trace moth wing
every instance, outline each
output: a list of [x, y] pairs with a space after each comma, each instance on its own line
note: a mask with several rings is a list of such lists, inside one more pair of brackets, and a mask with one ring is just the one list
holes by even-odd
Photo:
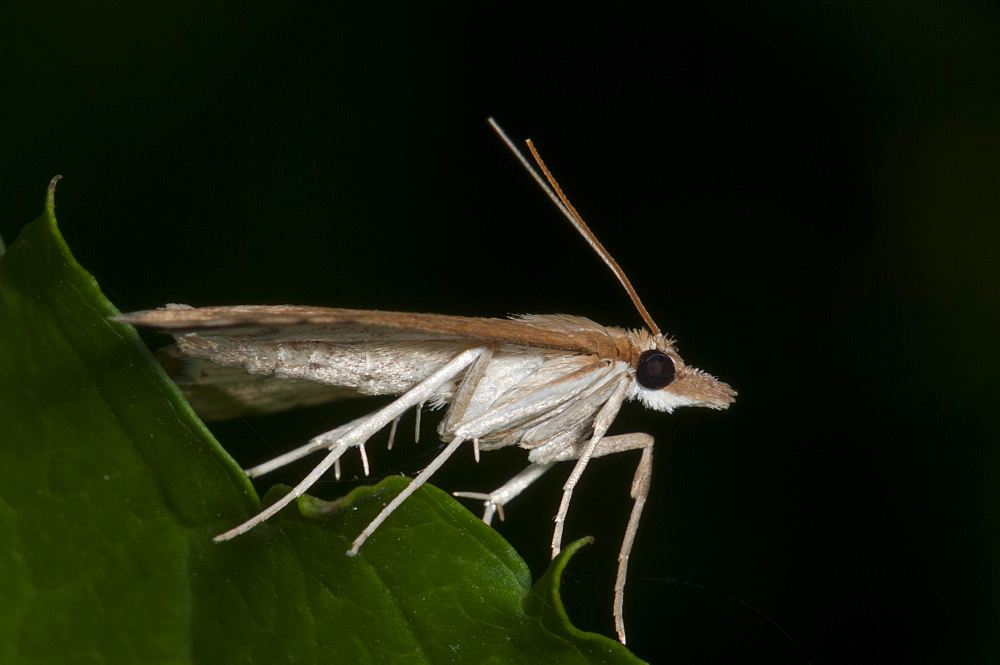
[[[401, 394], [424, 379], [463, 350], [486, 343], [498, 349], [549, 349], [582, 356], [610, 357], [617, 351], [616, 338], [625, 332], [601, 326], [585, 318], [559, 315], [521, 317], [517, 319], [490, 319], [345, 309], [286, 306], [245, 306], [194, 308], [184, 305], [169, 305], [162, 309], [117, 316], [117, 321], [156, 328], [173, 335], [182, 354], [224, 367], [239, 368], [254, 375], [345, 387], [363, 394]], [[294, 406], [298, 387], [265, 387], [259, 382], [228, 381], [229, 388], [209, 394], [213, 402], [204, 408], [228, 412], [232, 403], [252, 403], [258, 395], [269, 411]], [[308, 394], [304, 399], [326, 401], [323, 395], [305, 388]], [[442, 401], [450, 401], [452, 384], [436, 397]]]
[[229, 367], [186, 355], [174, 344], [157, 350], [154, 355], [174, 382], [178, 384], [191, 405], [201, 418], [209, 421], [222, 420], [266, 414], [360, 396], [356, 390], [341, 386], [334, 386], [303, 380], [274, 381], [265, 376], [252, 375], [240, 367]]
[[463, 339], [475, 342], [492, 342], [562, 350], [608, 358], [617, 357], [625, 333], [621, 329], [604, 327], [586, 318], [563, 315], [541, 315], [504, 319], [449, 316], [445, 315], [295, 306], [244, 306], [195, 308], [185, 305], [168, 305], [162, 309], [137, 312], [116, 317], [116, 321], [160, 329], [173, 335], [194, 332], [201, 336], [220, 335], [254, 336], [263, 339], [345, 341], [365, 341], [375, 335], [399, 340], [440, 339]]

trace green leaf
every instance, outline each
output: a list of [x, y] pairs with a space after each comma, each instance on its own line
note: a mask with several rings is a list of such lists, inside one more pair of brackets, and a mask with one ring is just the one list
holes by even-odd
[[233, 541], [215, 545], [211, 537], [256, 513], [261, 508], [251, 484], [197, 418], [130, 327], [108, 320], [118, 312], [103, 297], [94, 279], [75, 262], [55, 225], [52, 181], [43, 216], [25, 229], [0, 260], [0, 599], [0, 662], [6, 663], [498, 663], [639, 663], [609, 637], [579, 632], [570, 625], [558, 597], [558, 574], [582, 541], [569, 547], [532, 591], [527, 566], [498, 534], [443, 492], [427, 485], [415, 494], [368, 540], [357, 557], [344, 556], [354, 537], [407, 481], [397, 476], [358, 490], [331, 505], [304, 496], [276, 517]]

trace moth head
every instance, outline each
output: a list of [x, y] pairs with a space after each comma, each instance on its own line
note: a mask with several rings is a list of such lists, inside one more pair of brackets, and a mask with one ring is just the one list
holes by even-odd
[[632, 362], [633, 378], [627, 398], [640, 400], [646, 407], [668, 413], [681, 406], [698, 406], [720, 409], [727, 408], [734, 400], [736, 393], [729, 385], [696, 368], [686, 365], [676, 351], [672, 342], [661, 335], [651, 335], [647, 333], [636, 340], [638, 353]]

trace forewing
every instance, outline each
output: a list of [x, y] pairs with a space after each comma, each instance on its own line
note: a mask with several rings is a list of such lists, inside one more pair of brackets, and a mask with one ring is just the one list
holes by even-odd
[[156, 350], [155, 356], [173, 381], [179, 385], [191, 405], [203, 420], [223, 420], [272, 413], [359, 396], [359, 392], [355, 389], [300, 380], [278, 381], [247, 373], [242, 367], [228, 367], [183, 354], [176, 344]]
[[[360, 310], [288, 306], [247, 306], [194, 308], [184, 305], [169, 305], [164, 309], [126, 314], [116, 319], [123, 322], [156, 328], [174, 335], [181, 353], [227, 367], [238, 367], [252, 374], [352, 388], [363, 394], [398, 394], [414, 386], [461, 351], [486, 343], [497, 348], [558, 350], [590, 358], [613, 357], [618, 329], [605, 328], [585, 318], [559, 315], [522, 317], [517, 319], [489, 319]], [[445, 387], [437, 398], [447, 401], [454, 384]]]
[[115, 320], [140, 326], [152, 327], [174, 334], [196, 332], [200, 335], [252, 335], [260, 339], [348, 341], [363, 341], [374, 334], [391, 335], [396, 339], [424, 340], [429, 339], [460, 339], [564, 350], [607, 358], [616, 357], [623, 331], [602, 326], [586, 318], [562, 315], [525, 316], [513, 319], [480, 318], [378, 311], [294, 306], [243, 306], [194, 308], [184, 305], [169, 305], [162, 309], [137, 312], [120, 316]]

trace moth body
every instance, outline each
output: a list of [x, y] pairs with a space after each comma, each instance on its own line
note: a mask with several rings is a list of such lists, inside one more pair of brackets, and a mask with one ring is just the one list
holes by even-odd
[[[540, 315], [510, 319], [481, 319], [339, 309], [259, 306], [192, 308], [185, 305], [171, 305], [163, 309], [131, 314], [118, 320], [172, 332], [182, 355], [210, 362], [191, 366], [186, 377], [189, 383], [203, 384], [202, 374], [218, 366], [239, 368], [251, 375], [349, 388], [363, 395], [401, 395], [422, 382], [464, 350], [484, 346], [491, 355], [458, 410], [447, 410], [438, 431], [446, 442], [459, 435], [468, 440], [478, 439], [481, 451], [516, 445], [531, 450], [547, 446], [545, 451], [532, 453], [531, 461], [544, 461], [567, 441], [579, 445], [596, 414], [620, 382], [626, 384], [625, 398], [642, 402], [647, 407], [668, 413], [681, 406], [726, 407], [734, 394], [725, 384], [683, 362], [671, 341], [644, 331], [601, 326], [587, 318], [563, 315]], [[636, 366], [642, 353], [657, 350], [670, 358], [674, 379], [661, 389], [645, 388], [636, 378]], [[433, 406], [449, 406], [471, 370], [466, 367], [442, 383], [427, 401]], [[484, 326], [505, 327], [515, 326], [487, 340], [478, 335]], [[556, 334], [577, 340], [563, 348], [548, 345]], [[420, 332], [392, 326], [401, 320], [411, 323], [420, 316]], [[385, 325], [373, 325], [378, 317]]]
[[553, 557], [560, 551], [564, 524], [574, 489], [591, 459], [630, 450], [642, 451], [630, 489], [634, 503], [622, 544], [615, 588], [614, 617], [619, 639], [625, 643], [623, 602], [628, 560], [651, 478], [653, 439], [648, 433], [607, 434], [625, 400], [639, 401], [648, 408], [669, 413], [682, 405], [726, 409], [736, 394], [727, 384], [683, 362], [673, 343], [658, 330], [624, 274], [569, 203], [529, 142], [548, 185], [492, 121], [495, 129], [565, 215], [615, 273], [646, 322], [648, 329], [630, 330], [602, 326], [586, 318], [564, 315], [537, 315], [498, 319], [298, 306], [245, 306], [196, 308], [178, 305], [116, 317], [118, 321], [162, 330], [174, 336], [177, 347], [161, 355], [207, 417], [274, 411], [302, 404], [313, 404], [346, 394], [397, 396], [389, 405], [314, 438], [301, 447], [246, 471], [256, 477], [313, 453], [325, 450], [322, 460], [292, 491], [251, 519], [215, 538], [223, 541], [250, 530], [302, 495], [331, 468], [338, 472], [342, 455], [357, 447], [368, 472], [365, 443], [412, 408], [418, 412], [426, 404], [444, 408], [438, 431], [446, 446], [355, 540], [348, 554], [354, 554], [388, 516], [462, 446], [471, 447], [478, 461], [480, 452], [515, 446], [527, 449], [528, 467], [492, 493], [454, 493], [483, 501], [485, 522], [558, 462], [575, 462], [563, 489], [552, 540]]

